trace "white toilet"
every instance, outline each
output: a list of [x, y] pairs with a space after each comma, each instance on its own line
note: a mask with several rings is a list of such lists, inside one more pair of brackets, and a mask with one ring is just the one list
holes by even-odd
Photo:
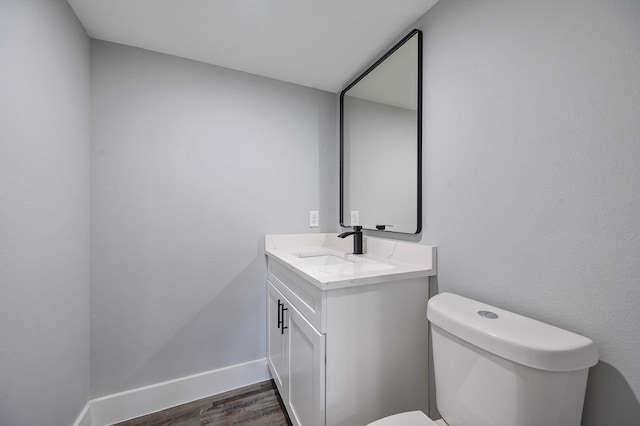
[[420, 411], [397, 414], [372, 422], [369, 426], [580, 426], [588, 369], [599, 361], [597, 348], [590, 339], [538, 321], [450, 293], [442, 293], [430, 299], [426, 313], [431, 324], [437, 407], [443, 418], [435, 422]]

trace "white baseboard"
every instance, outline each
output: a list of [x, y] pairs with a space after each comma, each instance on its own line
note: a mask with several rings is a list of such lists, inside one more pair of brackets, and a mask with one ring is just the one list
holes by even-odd
[[74, 423], [73, 426], [94, 426], [92, 425], [91, 414], [91, 401], [87, 402], [87, 403], [77, 419]]
[[266, 380], [271, 378], [265, 358], [252, 361], [152, 385], [102, 397], [89, 401], [87, 405], [73, 426], [105, 426], [131, 419], [168, 408]]

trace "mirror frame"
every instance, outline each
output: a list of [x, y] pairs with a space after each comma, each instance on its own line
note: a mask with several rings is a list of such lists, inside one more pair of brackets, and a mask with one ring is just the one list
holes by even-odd
[[344, 133], [344, 97], [347, 92], [414, 36], [417, 35], [418, 39], [418, 53], [417, 112], [417, 223], [416, 221], [417, 228], [415, 232], [403, 232], [387, 230], [380, 230], [369, 228], [363, 228], [370, 231], [389, 232], [403, 234], [419, 234], [422, 229], [422, 120], [423, 72], [422, 31], [414, 29], [390, 49], [372, 65], [368, 68], [343, 90], [340, 94], [340, 194], [340, 209], [339, 216], [340, 226], [344, 228], [351, 227], [344, 224]]

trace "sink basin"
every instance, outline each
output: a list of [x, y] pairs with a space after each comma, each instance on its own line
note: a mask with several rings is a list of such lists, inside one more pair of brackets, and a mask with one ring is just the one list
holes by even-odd
[[358, 257], [353, 255], [341, 256], [330, 253], [302, 253], [295, 255], [300, 259], [305, 261], [310, 266], [314, 267], [321, 271], [326, 272], [345, 274], [351, 274], [384, 270], [393, 268], [393, 266], [369, 259]]
[[311, 255], [305, 256], [303, 255], [299, 255], [300, 258], [311, 264], [318, 266], [335, 265], [352, 264], [352, 261], [344, 258], [333, 255]]

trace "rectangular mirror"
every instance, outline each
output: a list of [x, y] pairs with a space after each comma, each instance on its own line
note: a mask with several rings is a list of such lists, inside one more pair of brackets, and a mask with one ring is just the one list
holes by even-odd
[[414, 234], [421, 232], [421, 158], [422, 114], [422, 33], [418, 30], [413, 30], [340, 93], [340, 224], [344, 227], [360, 225], [365, 229]]

